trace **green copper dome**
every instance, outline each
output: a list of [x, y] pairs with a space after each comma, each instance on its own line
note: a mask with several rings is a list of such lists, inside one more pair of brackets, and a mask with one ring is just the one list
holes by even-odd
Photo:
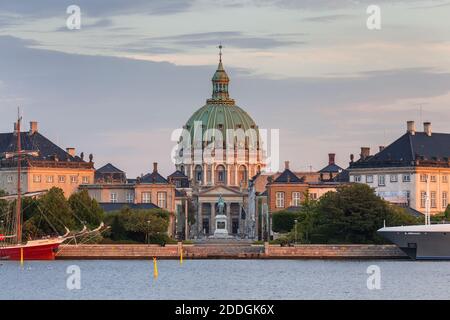
[[238, 106], [236, 105], [234, 100], [229, 98], [228, 89], [229, 79], [223, 67], [221, 58], [217, 69], [212, 79], [213, 90], [211, 99], [208, 99], [206, 104], [195, 112], [190, 118], [186, 124], [185, 129], [189, 130], [192, 138], [194, 137], [195, 123], [197, 121], [201, 122], [203, 134], [207, 129], [217, 129], [222, 131], [224, 141], [226, 138], [226, 130], [231, 129], [235, 130], [240, 129], [244, 130], [244, 132], [250, 129], [255, 129], [258, 134], [258, 129], [255, 123], [248, 113]]

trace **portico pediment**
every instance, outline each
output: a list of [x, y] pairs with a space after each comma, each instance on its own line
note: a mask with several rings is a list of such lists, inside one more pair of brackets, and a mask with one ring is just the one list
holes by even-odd
[[239, 190], [235, 190], [235, 189], [224, 186], [216, 186], [205, 190], [200, 191], [198, 194], [199, 197], [219, 197], [221, 194], [223, 198], [224, 197], [237, 196], [241, 197], [244, 195]]

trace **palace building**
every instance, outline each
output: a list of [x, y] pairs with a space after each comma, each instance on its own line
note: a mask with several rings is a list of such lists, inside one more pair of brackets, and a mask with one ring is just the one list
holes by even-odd
[[[53, 187], [57, 187], [62, 189], [66, 197], [77, 191], [80, 184], [92, 183], [94, 176], [94, 166], [92, 154], [87, 162], [84, 159], [84, 154], [76, 155], [75, 148], [67, 148], [64, 150], [52, 142], [38, 131], [38, 123], [32, 120], [28, 131], [20, 133], [22, 150], [21, 175], [21, 189], [23, 193], [49, 190]], [[17, 140], [18, 134], [17, 125], [14, 123], [14, 131], [7, 133], [0, 133], [0, 190], [4, 190], [10, 194], [17, 194], [17, 158], [15, 155], [17, 151]]]
[[424, 213], [428, 210], [432, 215], [445, 211], [449, 203], [450, 185], [450, 134], [433, 132], [432, 131], [430, 122], [424, 122], [422, 132], [416, 131], [415, 121], [407, 121], [407, 131], [396, 140], [386, 147], [381, 146], [378, 152], [372, 155], [368, 147], [361, 147], [360, 159], [355, 161], [352, 155], [350, 165], [348, 169], [351, 182], [364, 183], [374, 188], [377, 194], [389, 202], [409, 208], [416, 212]]
[[229, 86], [230, 80], [224, 68], [222, 61], [222, 51], [217, 69], [212, 78], [212, 97], [190, 117], [183, 129], [184, 134], [180, 137], [176, 170], [187, 176], [191, 184], [193, 198], [197, 208], [196, 223], [190, 231], [190, 236], [196, 238], [207, 237], [215, 233], [215, 217], [218, 211], [217, 204], [220, 195], [224, 199], [225, 205], [224, 211], [227, 217], [227, 228], [230, 235], [243, 238], [248, 237], [254, 227], [254, 217], [246, 216], [246, 211], [248, 192], [247, 188], [249, 179], [261, 171], [265, 167], [263, 148], [260, 139], [258, 126], [248, 113], [243, 109], [235, 104], [235, 100], [231, 99], [229, 93]]

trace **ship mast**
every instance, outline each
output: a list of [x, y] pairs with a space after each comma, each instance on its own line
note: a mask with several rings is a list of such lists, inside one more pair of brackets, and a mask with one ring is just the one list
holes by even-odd
[[17, 190], [16, 219], [16, 223], [17, 231], [16, 229], [17, 237], [17, 244], [20, 244], [22, 241], [22, 229], [21, 222], [22, 218], [21, 209], [21, 124], [20, 109], [18, 109], [17, 134], [17, 186]]

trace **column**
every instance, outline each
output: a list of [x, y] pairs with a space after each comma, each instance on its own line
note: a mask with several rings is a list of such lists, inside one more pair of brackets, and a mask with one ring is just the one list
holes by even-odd
[[203, 185], [206, 186], [207, 184], [207, 175], [208, 169], [207, 171], [208, 166], [209, 165], [205, 164], [203, 166], [203, 177], [202, 175], [203, 181]]
[[214, 187], [215, 183], [215, 175], [214, 164], [211, 164], [211, 183]]
[[231, 228], [231, 202], [226, 202], [226, 207], [227, 223], [227, 229], [229, 234], [231, 234], [232, 229]]
[[189, 233], [188, 216], [188, 199], [186, 199], [185, 202], [185, 239], [188, 240], [189, 238]]
[[197, 225], [198, 235], [200, 235], [202, 231], [202, 224], [203, 220], [202, 209], [202, 205], [204, 205], [200, 202], [199, 201], [198, 208], [198, 212], [197, 217], [198, 217], [197, 221]]
[[234, 169], [235, 180], [234, 183], [235, 181], [234, 185], [236, 186], [239, 186], [238, 175], [239, 167], [240, 166], [236, 165], [234, 167], [235, 171]]
[[211, 208], [211, 214], [210, 229], [210, 233], [213, 234], [214, 234], [216, 226], [215, 215], [215, 204], [213, 201], [211, 204], [210, 202]]

